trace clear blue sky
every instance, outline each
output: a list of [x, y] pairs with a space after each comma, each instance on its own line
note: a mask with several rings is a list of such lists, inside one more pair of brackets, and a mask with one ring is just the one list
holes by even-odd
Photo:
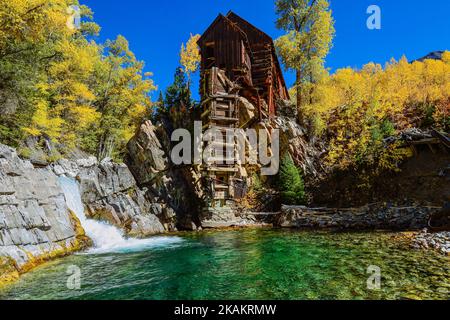
[[[225, 13], [232, 10], [276, 39], [283, 32], [275, 28], [276, 17], [274, 7], [274, 0], [131, 0], [124, 1], [114, 0], [79, 0], [93, 9], [95, 21], [103, 28], [98, 40], [113, 39], [120, 33], [129, 40], [131, 48], [139, 59], [146, 62], [146, 70], [154, 73], [154, 80], [159, 89], [163, 90], [172, 82], [175, 69], [179, 62], [178, 54], [182, 42], [186, 42], [190, 34], [202, 33], [216, 17], [220, 13]], [[409, 59], [415, 59], [437, 50], [450, 50], [450, 0], [330, 0], [335, 20], [336, 34], [333, 48], [327, 59], [327, 65], [332, 71], [347, 66], [358, 68], [370, 61], [384, 63], [392, 57], [398, 59], [405, 55]], [[367, 7], [372, 4], [380, 6], [382, 13], [382, 30], [370, 30], [366, 27]], [[293, 74], [286, 72], [285, 76], [289, 87], [294, 83]]]

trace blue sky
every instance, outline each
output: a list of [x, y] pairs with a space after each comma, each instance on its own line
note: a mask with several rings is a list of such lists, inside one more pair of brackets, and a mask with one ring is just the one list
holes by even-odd
[[[146, 70], [154, 73], [154, 80], [159, 89], [163, 90], [172, 82], [175, 69], [179, 63], [179, 51], [182, 42], [186, 42], [190, 34], [202, 33], [216, 17], [220, 13], [225, 13], [232, 10], [274, 38], [284, 34], [274, 26], [276, 18], [274, 0], [168, 0], [164, 1], [148, 0], [79, 0], [93, 9], [95, 21], [103, 28], [98, 40], [113, 39], [120, 33], [129, 40], [131, 48], [139, 59], [146, 62]], [[421, 0], [330, 0], [335, 20], [336, 35], [333, 48], [327, 59], [327, 66], [331, 71], [348, 66], [358, 68], [370, 61], [384, 63], [392, 57], [398, 59], [405, 55], [409, 60], [419, 58], [432, 51], [441, 50], [450, 50], [450, 0], [425, 1]], [[369, 30], [366, 26], [368, 5], [377, 4], [382, 9], [382, 30]], [[294, 83], [293, 73], [286, 72], [285, 77], [289, 87]]]

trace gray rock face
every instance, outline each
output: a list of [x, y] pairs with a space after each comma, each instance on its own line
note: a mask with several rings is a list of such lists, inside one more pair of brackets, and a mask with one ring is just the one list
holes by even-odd
[[82, 200], [86, 207], [88, 216], [95, 219], [104, 220], [123, 229], [130, 236], [144, 237], [165, 232], [166, 230], [155, 212], [162, 214], [163, 208], [160, 213], [152, 208], [159, 203], [153, 203], [145, 197], [145, 190], [138, 189], [135, 179], [126, 165], [112, 162], [111, 159], [106, 159], [99, 163], [95, 157], [85, 159], [81, 159], [74, 161], [62, 160], [51, 166], [56, 175], [64, 175], [75, 178], [79, 181]]
[[128, 144], [128, 154], [126, 162], [138, 184], [141, 188], [146, 189], [145, 198], [149, 199], [151, 203], [160, 203], [163, 207], [163, 214], [158, 216], [168, 230], [174, 230], [181, 228], [190, 230], [195, 228], [200, 225], [197, 216], [200, 202], [199, 198], [198, 179], [193, 167], [174, 166], [166, 156], [170, 151], [170, 140], [165, 128], [161, 126], [155, 126], [149, 120], [143, 124], [135, 135]]
[[14, 149], [0, 144], [0, 257], [12, 259], [19, 270], [28, 263], [34, 263], [34, 260], [40, 259], [56, 252], [64, 254], [81, 248], [77, 233], [77, 227], [66, 204], [64, 195], [60, 187], [56, 176], [51, 170], [43, 168], [35, 169], [30, 162], [21, 160]]
[[297, 166], [301, 167], [304, 173], [309, 176], [319, 178], [325, 171], [320, 161], [321, 154], [326, 151], [323, 147], [313, 141], [307, 141], [307, 133], [304, 127], [298, 124], [294, 118], [283, 116], [273, 117], [269, 123], [269, 126], [273, 128], [278, 128], [280, 131], [280, 154], [281, 156], [287, 152], [289, 153]]
[[433, 213], [439, 212], [443, 209], [439, 207], [422, 207], [418, 206], [404, 207], [391, 207], [379, 204], [374, 204], [359, 208], [343, 209], [327, 209], [323, 208], [313, 209], [300, 206], [283, 206], [282, 211], [277, 220], [277, 225], [281, 227], [294, 228], [323, 228], [346, 229], [354, 230], [375, 229], [410, 230], [417, 230], [426, 227], [429, 219]]
[[157, 135], [161, 138], [162, 130], [160, 130], [149, 121], [145, 121], [141, 126], [136, 135], [132, 138], [128, 144], [128, 149], [130, 157], [133, 160], [128, 163], [131, 169], [139, 183], [142, 184], [150, 183], [154, 179], [162, 172], [168, 169], [169, 162], [166, 157], [161, 143]]

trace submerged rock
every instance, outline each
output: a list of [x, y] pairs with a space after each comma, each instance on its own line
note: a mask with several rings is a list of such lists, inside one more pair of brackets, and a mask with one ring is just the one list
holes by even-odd
[[414, 236], [411, 242], [411, 247], [415, 249], [433, 249], [445, 255], [450, 255], [450, 231], [445, 231], [433, 233], [428, 232], [428, 230], [424, 229], [419, 233]]

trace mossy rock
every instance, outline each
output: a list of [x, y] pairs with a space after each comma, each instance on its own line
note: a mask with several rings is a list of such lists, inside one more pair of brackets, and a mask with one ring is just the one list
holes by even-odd
[[87, 236], [83, 227], [82, 226], [80, 221], [76, 215], [73, 211], [69, 210], [69, 214], [72, 225], [75, 231], [76, 237], [75, 243], [73, 245], [73, 249], [72, 247], [71, 251], [80, 251], [92, 246], [93, 245], [93, 241]]
[[4, 257], [0, 257], [0, 287], [8, 283], [15, 281], [19, 278], [19, 273], [14, 262], [11, 258]]

